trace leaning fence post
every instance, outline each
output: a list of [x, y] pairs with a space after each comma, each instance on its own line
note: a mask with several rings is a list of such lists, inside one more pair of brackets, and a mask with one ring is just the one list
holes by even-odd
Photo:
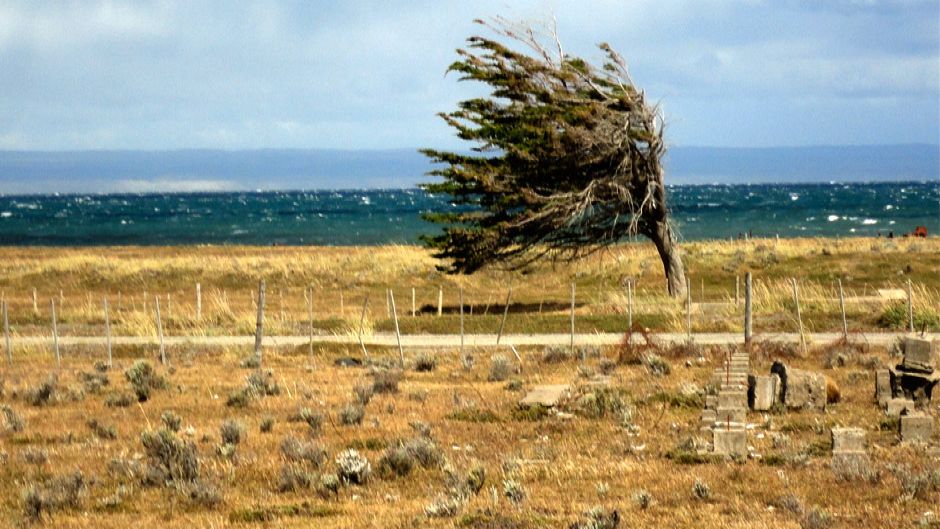
[[309, 294], [307, 289], [304, 291], [307, 308], [308, 322], [309, 346], [309, 354], [312, 359], [314, 352], [314, 330], [313, 307], [313, 289], [309, 287]]
[[840, 308], [842, 320], [843, 332], [843, 338], [847, 341], [847, 323], [846, 314], [844, 293], [841, 278], [839, 278], [838, 281], [839, 292]]
[[416, 294], [415, 289], [413, 286], [411, 289], [411, 316], [414, 318], [416, 315]]
[[256, 325], [255, 340], [254, 353], [260, 365], [262, 356], [263, 324], [264, 318], [265, 292], [265, 282], [263, 278], [259, 279]]
[[61, 360], [58, 339], [57, 326], [55, 304], [55, 299], [54, 296], [51, 300], [51, 311], [52, 323], [53, 339], [54, 349], [57, 367], [61, 367]]
[[909, 318], [909, 329], [910, 333], [914, 333], [915, 330], [914, 325], [913, 302], [912, 289], [912, 284], [910, 279], [908, 279], [907, 282], [908, 314]]
[[735, 307], [739, 306], [740, 292], [740, 276], [736, 274], [735, 281]]
[[396, 337], [400, 355], [400, 364], [403, 369], [404, 367], [404, 358], [400, 332], [397, 314], [397, 310], [396, 310], [393, 291], [389, 288], [389, 297], [392, 308], [392, 313], [394, 322]]
[[503, 315], [498, 331], [496, 341], [496, 345], [499, 345], [500, 341], [504, 328], [508, 314], [509, 307], [511, 299], [512, 289], [510, 285], [507, 295], [506, 302]]
[[108, 300], [106, 296], [104, 300], [105, 328], [106, 338], [107, 362], [108, 367], [112, 367], [112, 345], [111, 330], [109, 308]]
[[32, 292], [33, 310], [34, 314], [38, 314], [38, 300], [37, 289], [33, 286]]
[[440, 287], [439, 285], [438, 295], [437, 312], [437, 316], [442, 316], [443, 304], [443, 289], [442, 284]]
[[155, 296], [156, 324], [157, 326], [161, 364], [167, 365], [164, 340], [160, 309], [159, 296]]
[[8, 305], [5, 299], [2, 303], [2, 311], [5, 343], [8, 361], [11, 366], [13, 362], [12, 357], [12, 350], [9, 326], [8, 311]]
[[202, 316], [202, 304], [201, 283], [196, 282], [196, 304], [197, 320], [201, 320]]
[[364, 354], [368, 359], [369, 355], [368, 352], [364, 344], [363, 339], [363, 332], [364, 320], [366, 313], [368, 305], [369, 299], [369, 294], [367, 293], [364, 301], [361, 313], [359, 329], [358, 336], [358, 340]]
[[744, 332], [745, 346], [749, 348], [752, 337], [752, 277], [750, 272], [747, 272], [745, 276], [745, 317]]
[[798, 321], [800, 342], [801, 350], [805, 353], [806, 349], [806, 345], [803, 326], [802, 322], [798, 291], [798, 284], [796, 278], [791, 278], [794, 300], [796, 309], [796, 313]]

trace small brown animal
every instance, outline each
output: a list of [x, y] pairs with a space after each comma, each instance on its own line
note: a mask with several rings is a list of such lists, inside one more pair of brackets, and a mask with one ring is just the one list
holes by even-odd
[[834, 380], [827, 376], [825, 376], [826, 386], [827, 400], [827, 404], [838, 403], [841, 399], [841, 392], [839, 387]]

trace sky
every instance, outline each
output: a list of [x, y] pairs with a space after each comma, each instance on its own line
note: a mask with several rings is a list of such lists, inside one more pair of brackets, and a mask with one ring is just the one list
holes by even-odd
[[4, 0], [0, 5], [0, 150], [40, 150], [329, 148], [334, 149], [459, 148], [461, 144], [435, 114], [482, 90], [444, 72], [467, 36], [487, 31], [471, 21], [498, 15], [542, 25], [554, 19], [566, 53], [600, 60], [595, 44], [606, 40], [626, 57], [635, 82], [664, 107], [670, 145], [740, 147], [940, 143], [940, 3], [936, 0], [786, 0], [488, 1], [249, 1], [53, 2]]

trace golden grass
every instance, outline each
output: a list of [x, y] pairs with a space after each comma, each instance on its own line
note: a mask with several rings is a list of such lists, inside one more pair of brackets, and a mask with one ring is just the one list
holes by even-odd
[[[414, 246], [354, 247], [236, 247], [0, 248], [0, 291], [9, 304], [13, 335], [50, 334], [50, 299], [57, 299], [61, 334], [103, 334], [103, 297], [110, 299], [114, 335], [154, 336], [154, 296], [159, 296], [167, 334], [208, 335], [250, 334], [254, 327], [254, 298], [260, 276], [267, 281], [266, 334], [307, 334], [308, 328], [306, 289], [312, 289], [315, 326], [319, 333], [348, 333], [357, 329], [362, 302], [369, 296], [366, 330], [392, 331], [384, 289], [393, 288], [404, 332], [456, 333], [458, 290], [462, 289], [468, 312], [468, 328], [475, 332], [495, 332], [508, 286], [513, 286], [512, 310], [506, 332], [565, 332], [571, 281], [576, 282], [580, 332], [623, 330], [626, 302], [623, 279], [637, 278], [635, 320], [655, 331], [682, 331], [686, 324], [684, 301], [665, 297], [661, 266], [650, 244], [625, 244], [569, 265], [542, 264], [521, 274], [489, 270], [469, 277], [441, 275], [427, 251]], [[877, 288], [906, 289], [907, 279], [913, 282], [915, 310], [930, 322], [937, 320], [940, 303], [940, 239], [802, 239], [694, 242], [685, 244], [682, 250], [692, 286], [694, 330], [701, 331], [740, 331], [742, 306], [735, 304], [735, 281], [749, 271], [754, 274], [756, 331], [796, 331], [796, 322], [790, 277], [799, 280], [804, 324], [809, 331], [836, 331], [841, 329], [836, 280], [841, 278], [846, 292], [849, 324], [852, 330], [876, 329], [887, 324], [878, 319], [891, 303], [904, 303], [878, 298]], [[445, 316], [410, 319], [414, 288], [416, 309], [436, 313], [438, 288], [443, 288]], [[202, 284], [203, 318], [195, 317], [195, 283]], [[37, 291], [38, 306], [33, 309], [33, 288]]]
[[[169, 386], [138, 407], [110, 408], [103, 405], [107, 395], [128, 389], [122, 373], [141, 351], [121, 349], [104, 390], [34, 408], [21, 395], [53, 371], [47, 361], [28, 360], [3, 369], [3, 402], [25, 417], [25, 430], [0, 434], [0, 518], [13, 526], [22, 519], [22, 492], [52, 476], [80, 470], [91, 482], [78, 508], [56, 512], [44, 524], [56, 527], [268, 527], [263, 523], [238, 521], [303, 505], [296, 516], [280, 515], [269, 526], [349, 528], [370, 527], [566, 527], [594, 505], [621, 511], [627, 527], [799, 527], [799, 516], [773, 506], [786, 496], [794, 496], [808, 509], [815, 506], [829, 513], [840, 527], [874, 528], [909, 526], [927, 510], [936, 509], [938, 495], [901, 501], [901, 483], [885, 466], [903, 462], [918, 470], [937, 466], [918, 449], [898, 445], [893, 433], [878, 430], [883, 419], [872, 400], [873, 373], [853, 358], [847, 367], [825, 370], [842, 388], [843, 401], [824, 412], [748, 415], [759, 426], [749, 434], [749, 442], [765, 460], [683, 464], [665, 455], [698, 431], [699, 406], [663, 405], [657, 395], [678, 396], [684, 384], [703, 385], [724, 354], [717, 350], [704, 351], [704, 362], [684, 367], [685, 358], [670, 358], [672, 375], [652, 379], [641, 366], [617, 366], [612, 383], [636, 409], [637, 436], [629, 435], [616, 416], [597, 419], [546, 416], [532, 422], [512, 413], [522, 393], [506, 389], [506, 382], [487, 382], [489, 352], [479, 352], [473, 370], [463, 371], [453, 350], [437, 351], [438, 369], [425, 373], [406, 371], [397, 394], [377, 394], [367, 406], [362, 426], [341, 426], [336, 416], [340, 408], [352, 399], [353, 386], [371, 381], [365, 368], [334, 368], [332, 359], [347, 353], [341, 348], [322, 350], [311, 364], [302, 349], [266, 351], [264, 367], [272, 370], [282, 392], [239, 409], [225, 406], [226, 398], [251, 371], [236, 367], [245, 350], [173, 350]], [[329, 416], [316, 440], [329, 454], [323, 473], [334, 471], [333, 459], [344, 447], [357, 446], [376, 468], [384, 445], [416, 435], [408, 423], [419, 421], [429, 424], [448, 465], [462, 473], [478, 462], [487, 469], [487, 482], [480, 496], [472, 496], [456, 518], [425, 519], [423, 508], [445, 489], [442, 469], [417, 469], [409, 477], [373, 480], [366, 486], [344, 488], [336, 499], [322, 499], [311, 491], [280, 493], [275, 488], [282, 461], [278, 444], [287, 436], [311, 439], [307, 424], [286, 421], [303, 405]], [[174, 491], [108, 473], [108, 463], [115, 458], [137, 459], [143, 453], [140, 432], [159, 426], [162, 410], [178, 412], [200, 452], [203, 476], [221, 489], [224, 503], [210, 508], [191, 504]], [[829, 468], [828, 430], [837, 424], [865, 427], [875, 467], [885, 471], [880, 483], [840, 482]], [[523, 373], [513, 376], [525, 389], [539, 383], [580, 383], [576, 361], [541, 364], [539, 350], [525, 349]], [[100, 350], [70, 353], [59, 375], [59, 394], [80, 393], [79, 371], [89, 371]], [[231, 461], [216, 454], [221, 423], [228, 418], [243, 422], [248, 433]], [[511, 476], [523, 485], [527, 498], [517, 507], [502, 496], [502, 480]], [[469, 422], [448, 418], [459, 409], [490, 410], [497, 422]], [[90, 418], [117, 428], [116, 440], [99, 440], [85, 424]], [[802, 358], [787, 359], [799, 367], [822, 370], [823, 347]], [[692, 487], [697, 478], [709, 485], [712, 496], [708, 502], [692, 499]], [[118, 505], [107, 509], [100, 503], [124, 484], [129, 492]], [[47, 464], [27, 463], [23, 454], [39, 448], [48, 452]], [[804, 463], [766, 464], [801, 451], [812, 453]], [[645, 510], [632, 499], [640, 489], [651, 494], [655, 502]], [[751, 371], [768, 372], [770, 359], [755, 353]], [[773, 448], [771, 432], [789, 435], [789, 447]], [[276, 419], [272, 433], [260, 433], [259, 424], [266, 415]], [[474, 524], [488, 514], [503, 517], [503, 525]], [[892, 361], [884, 350], [870, 356], [884, 365]], [[594, 370], [601, 360], [592, 356], [583, 364]]]

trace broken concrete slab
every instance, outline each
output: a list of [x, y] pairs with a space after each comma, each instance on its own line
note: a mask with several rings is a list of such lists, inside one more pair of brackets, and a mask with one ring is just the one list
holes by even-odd
[[716, 454], [733, 457], [743, 457], [747, 455], [746, 431], [740, 428], [728, 429], [721, 427], [716, 427], [713, 431], [713, 449]]
[[748, 404], [751, 409], [757, 411], [765, 411], [770, 410], [777, 401], [779, 393], [779, 377], [775, 375], [765, 376], [753, 375], [749, 377], [748, 390]]
[[746, 410], [742, 408], [723, 408], [719, 407], [716, 411], [715, 423], [720, 427], [729, 423], [742, 424], [746, 423]]
[[548, 407], [552, 407], [556, 406], [563, 400], [570, 396], [570, 386], [565, 383], [560, 385], [544, 385], [536, 386], [521, 400], [519, 404], [526, 407], [537, 405]]
[[825, 409], [827, 402], [827, 386], [825, 377], [819, 373], [789, 367], [776, 360], [771, 367], [771, 372], [779, 377], [781, 386], [780, 395], [781, 402], [788, 408], [795, 409]]
[[744, 409], [747, 405], [747, 395], [746, 391], [740, 390], [731, 390], [727, 391], [723, 391], [719, 392], [717, 406], [718, 409], [727, 408], [739, 408]]
[[901, 442], [909, 442], [928, 443], [933, 433], [933, 418], [928, 415], [919, 413], [900, 415], [899, 426], [899, 431]]
[[894, 397], [893, 396], [891, 382], [891, 375], [889, 369], [877, 369], [875, 375], [875, 397], [878, 404], [883, 407], [887, 404], [887, 401]]
[[921, 403], [931, 401], [933, 394], [940, 383], [940, 373], [927, 374], [929, 373], [906, 371], [902, 369], [889, 368], [889, 372], [891, 381], [892, 393], [894, 397], [910, 399]]
[[888, 417], [899, 417], [902, 413], [915, 410], [915, 404], [913, 400], [901, 398], [893, 398], [888, 400], [885, 406], [885, 412]]
[[840, 453], [848, 453], [865, 452], [865, 440], [866, 434], [864, 429], [856, 427], [846, 427], [842, 428], [834, 428], [831, 430], [832, 450], [833, 454]]

